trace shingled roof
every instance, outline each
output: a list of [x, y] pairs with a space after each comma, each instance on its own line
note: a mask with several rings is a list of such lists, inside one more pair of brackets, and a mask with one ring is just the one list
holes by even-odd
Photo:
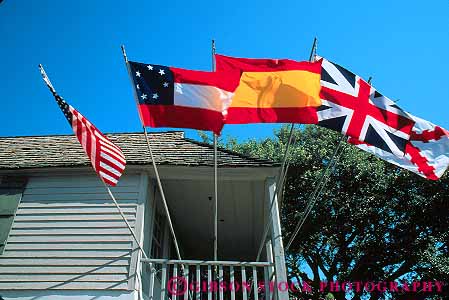
[[[74, 135], [52, 135], [50, 136], [0, 137], [0, 170], [28, 168], [65, 167], [85, 166], [90, 164], [81, 146]], [[172, 131], [171, 132], [149, 133], [150, 139], [157, 164], [183, 166], [213, 166], [213, 146], [185, 138], [182, 131]], [[145, 138], [143, 133], [116, 133], [118, 134], [106, 134], [112, 141], [122, 148], [127, 160], [128, 165], [142, 165], [151, 163], [150, 157]], [[218, 154], [218, 166], [235, 167], [272, 167], [278, 165], [270, 161], [249, 157], [227, 150], [219, 149]]]

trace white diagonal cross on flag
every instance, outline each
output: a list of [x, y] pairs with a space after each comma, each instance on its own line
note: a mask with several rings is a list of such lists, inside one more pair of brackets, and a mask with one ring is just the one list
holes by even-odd
[[336, 64], [334, 64], [323, 58], [322, 67], [321, 84], [322, 86], [320, 94], [323, 104], [317, 111], [318, 119], [318, 124], [324, 127], [338, 131], [361, 142], [365, 142], [391, 153], [399, 157], [404, 156], [406, 144], [410, 137], [410, 133], [414, 123], [407, 113], [403, 111], [392, 101], [379, 93], [365, 81], [358, 76]]

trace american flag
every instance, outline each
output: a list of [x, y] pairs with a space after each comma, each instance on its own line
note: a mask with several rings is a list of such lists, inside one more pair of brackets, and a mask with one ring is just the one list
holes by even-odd
[[338, 131], [358, 141], [367, 143], [399, 157], [404, 157], [406, 146], [410, 138], [411, 131], [415, 122], [410, 115], [398, 107], [395, 102], [384, 96], [358, 76], [342, 67], [323, 58], [322, 66], [321, 83], [322, 87], [320, 94], [323, 105], [318, 108], [318, 124], [324, 127]]
[[40, 68], [44, 80], [55, 98], [56, 101], [72, 128], [78, 140], [89, 158], [94, 169], [102, 180], [102, 181], [111, 186], [116, 186], [125, 168], [126, 162], [125, 157], [121, 149], [113, 143], [105, 136], [90, 122], [80, 113], [70, 105], [60, 96], [56, 92], [41, 65]]

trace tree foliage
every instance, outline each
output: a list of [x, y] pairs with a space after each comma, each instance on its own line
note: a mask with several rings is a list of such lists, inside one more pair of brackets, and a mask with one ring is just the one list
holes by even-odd
[[[449, 179], [447, 175], [438, 181], [433, 182], [383, 161], [343, 141], [341, 154], [325, 188], [286, 255], [290, 280], [308, 281], [313, 286], [313, 294], [307, 298], [325, 298], [327, 291], [320, 294], [319, 287], [320, 281], [354, 282], [359, 281], [431, 281], [438, 280], [446, 283], [445, 293], [449, 294], [447, 287], [449, 280]], [[340, 137], [338, 133], [315, 126], [309, 126], [294, 132], [294, 141], [290, 153], [287, 179], [285, 184], [281, 215], [285, 244], [289, 239], [318, 182], [323, 170], [329, 163]], [[260, 141], [250, 140], [240, 143], [231, 138], [221, 145], [238, 152], [255, 157], [281, 161], [289, 135], [289, 127], [282, 127], [274, 136]], [[416, 293], [410, 295], [394, 293], [391, 299], [426, 299], [430, 294]], [[386, 296], [379, 292], [371, 292], [371, 299], [379, 299]], [[334, 293], [335, 299], [344, 299], [344, 293]], [[353, 295], [356, 300], [363, 296], [361, 292]], [[439, 300], [444, 294], [437, 294]]]

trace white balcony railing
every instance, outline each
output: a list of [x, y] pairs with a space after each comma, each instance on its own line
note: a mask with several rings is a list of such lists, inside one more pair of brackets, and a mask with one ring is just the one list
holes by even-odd
[[149, 273], [149, 290], [147, 295], [150, 300], [160, 299], [163, 300], [169, 299], [176, 300], [241, 300], [277, 299], [277, 294], [274, 288], [274, 263], [264, 262], [209, 261], [187, 260], [142, 259], [143, 267], [144, 272]]

